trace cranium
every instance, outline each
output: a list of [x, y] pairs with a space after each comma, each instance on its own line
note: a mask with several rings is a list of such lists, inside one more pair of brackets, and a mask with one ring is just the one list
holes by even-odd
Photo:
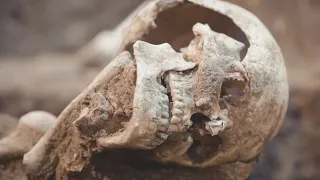
[[[31, 151], [24, 156], [24, 162], [31, 174], [41, 177], [47, 177], [55, 171], [80, 172], [89, 163], [92, 152], [118, 148], [148, 150], [153, 160], [164, 163], [170, 162], [190, 167], [208, 167], [237, 162], [252, 162], [272, 139], [280, 126], [287, 108], [288, 90], [286, 71], [280, 49], [271, 35], [262, 23], [250, 13], [241, 8], [223, 1], [178, 0], [164, 1], [159, 0], [152, 2], [140, 11], [125, 31], [122, 45], [117, 56], [76, 99], [71, 102], [58, 118], [58, 122], [36, 145]], [[234, 31], [222, 33], [225, 29], [214, 30], [222, 19], [226, 27]], [[177, 17], [172, 17], [175, 12]]]

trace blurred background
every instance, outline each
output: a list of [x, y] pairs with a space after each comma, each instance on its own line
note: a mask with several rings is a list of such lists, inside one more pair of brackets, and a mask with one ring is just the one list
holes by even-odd
[[[48, 111], [58, 115], [68, 103], [82, 91], [94, 77], [111, 59], [90, 51], [90, 42], [101, 32], [106, 32], [115, 27], [144, 0], [41, 0], [0, 0], [0, 112], [18, 117], [27, 112], [38, 109]], [[278, 42], [283, 52], [289, 76], [290, 90], [290, 103], [286, 119], [279, 133], [263, 154], [250, 179], [269, 180], [320, 180], [320, 61], [320, 0], [228, 0], [249, 10], [259, 17], [270, 30]]]

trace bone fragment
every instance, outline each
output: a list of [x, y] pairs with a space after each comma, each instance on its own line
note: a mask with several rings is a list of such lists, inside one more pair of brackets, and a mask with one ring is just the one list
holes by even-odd
[[48, 112], [40, 111], [34, 111], [26, 114], [21, 117], [18, 125], [14, 131], [6, 137], [0, 140], [0, 159], [4, 159], [17, 157], [22, 156], [30, 150], [38, 141], [49, 128], [55, 123], [56, 117]]

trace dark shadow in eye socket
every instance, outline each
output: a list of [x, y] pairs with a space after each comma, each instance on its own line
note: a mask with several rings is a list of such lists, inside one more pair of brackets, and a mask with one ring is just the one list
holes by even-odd
[[234, 97], [243, 97], [245, 94], [246, 82], [244, 81], [239, 81], [231, 79], [227, 79], [229, 80], [226, 80], [222, 83], [221, 94], [220, 96], [222, 97], [230, 95]]
[[226, 104], [233, 105], [231, 106], [244, 107], [247, 103], [249, 101], [247, 101], [245, 97], [244, 99], [246, 87], [246, 82], [244, 81], [239, 81], [231, 79], [226, 79], [222, 84], [220, 98], [222, 100], [220, 103], [221, 105], [219, 106], [226, 108]]

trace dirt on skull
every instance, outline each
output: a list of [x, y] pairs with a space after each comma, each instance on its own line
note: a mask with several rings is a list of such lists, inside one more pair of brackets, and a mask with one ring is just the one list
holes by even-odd
[[203, 179], [243, 179], [247, 178], [257, 157], [279, 129], [287, 108], [288, 90], [285, 67], [280, 50], [272, 36], [261, 22], [246, 10], [223, 1], [174, 0], [170, 1], [152, 1], [138, 12], [122, 35], [122, 44], [117, 57], [98, 75], [88, 87], [65, 108], [55, 123], [32, 149], [24, 155], [23, 162], [29, 177], [33, 179]]

